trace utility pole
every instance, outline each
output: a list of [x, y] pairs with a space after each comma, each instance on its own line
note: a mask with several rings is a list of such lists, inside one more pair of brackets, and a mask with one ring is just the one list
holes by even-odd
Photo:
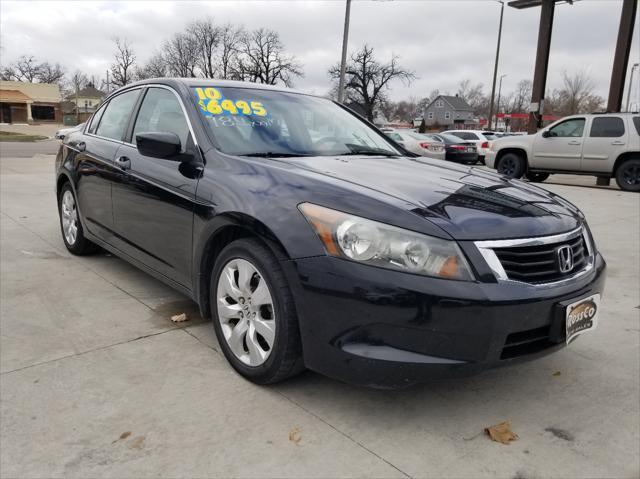
[[496, 83], [498, 67], [501, 41], [501, 37], [503, 21], [504, 5], [504, 0], [499, 0], [501, 6], [499, 26], [497, 44], [495, 61], [494, 68], [491, 99], [490, 101], [489, 120], [488, 124], [490, 130], [494, 129], [492, 127], [494, 107], [494, 103]]
[[624, 88], [626, 72], [632, 43], [635, 18], [636, 18], [637, 4], [637, 0], [623, 0], [622, 8], [613, 65], [607, 108], [607, 112], [620, 112], [622, 104], [622, 97]]
[[346, 0], [346, 4], [345, 19], [343, 37], [342, 51], [341, 66], [339, 83], [338, 98], [338, 102], [343, 104], [344, 98], [344, 93], [345, 75], [347, 55], [348, 43], [348, 36], [349, 26], [350, 12], [351, 0]]
[[[500, 76], [499, 81], [499, 87], [498, 94], [496, 111], [496, 115], [501, 112], [500, 111], [500, 103], [501, 95], [502, 81], [505, 76], [508, 74], [504, 74]], [[496, 130], [497, 128], [497, 117], [496, 119]]]
[[627, 97], [625, 112], [629, 112], [630, 100], [632, 90], [633, 78], [635, 69], [637, 69], [640, 65], [639, 63], [634, 63], [631, 70], [629, 83]]
[[107, 96], [110, 92], [110, 83], [109, 70], [107, 70], [106, 73], [106, 90]]

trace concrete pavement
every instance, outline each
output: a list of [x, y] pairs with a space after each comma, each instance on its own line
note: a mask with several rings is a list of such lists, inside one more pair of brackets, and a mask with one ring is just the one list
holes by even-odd
[[[23, 145], [25, 158], [8, 157], [1, 148], [0, 383], [0, 477], [7, 477], [421, 477], [527, 477], [637, 477], [640, 473], [640, 263], [640, 196], [611, 189], [542, 184], [583, 208], [610, 269], [599, 328], [559, 353], [529, 364], [492, 371], [470, 379], [436, 382], [402, 391], [378, 391], [351, 387], [309, 372], [288, 382], [270, 387], [258, 387], [237, 377], [221, 355], [210, 323], [199, 318], [194, 303], [119, 259], [106, 254], [79, 259], [67, 253], [60, 238], [53, 187], [53, 156], [36, 155]], [[507, 446], [492, 442], [482, 434], [484, 427], [509, 419], [520, 439]], [[179, 327], [169, 320], [171, 315], [187, 310], [193, 319]]]

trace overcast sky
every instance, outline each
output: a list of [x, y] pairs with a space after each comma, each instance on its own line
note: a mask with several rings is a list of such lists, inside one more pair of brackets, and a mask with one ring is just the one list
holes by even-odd
[[[209, 17], [220, 23], [233, 22], [252, 28], [264, 26], [278, 31], [287, 49], [304, 64], [305, 77], [295, 81], [295, 88], [324, 95], [330, 89], [326, 69], [340, 58], [345, 2], [341, 0], [327, 1], [213, 1], [207, 2], [115, 1], [38, 2], [1, 0], [0, 5], [1, 63], [5, 64], [24, 54], [63, 64], [68, 71], [77, 69], [103, 77], [112, 59], [114, 35], [130, 39], [139, 60], [143, 61], [159, 48], [163, 39], [180, 30], [191, 20]], [[434, 89], [454, 92], [460, 80], [467, 78], [491, 86], [500, 7], [494, 0], [397, 0], [393, 1], [353, 0], [349, 46], [351, 51], [367, 43], [373, 46], [380, 60], [400, 55], [402, 64], [416, 73], [419, 78], [408, 87], [393, 83], [389, 96], [396, 100], [411, 96], [425, 97]], [[549, 72], [548, 87], [560, 86], [562, 71], [586, 70], [596, 83], [598, 93], [607, 96], [622, 0], [581, 0], [572, 5], [561, 4], [556, 7]], [[520, 79], [532, 79], [540, 8], [521, 10], [505, 7], [503, 38], [499, 71], [504, 75], [503, 90], [510, 91]], [[631, 62], [640, 60], [639, 29], [637, 18]]]

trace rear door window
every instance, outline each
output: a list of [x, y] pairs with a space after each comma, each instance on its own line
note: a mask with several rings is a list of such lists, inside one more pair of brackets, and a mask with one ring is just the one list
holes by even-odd
[[637, 132], [639, 136], [640, 134], [640, 117], [633, 117], [633, 123]]
[[593, 119], [590, 133], [590, 137], [607, 137], [611, 138], [624, 136], [625, 132], [624, 122], [622, 118], [613, 116], [614, 117], [597, 117]]
[[123, 93], [111, 99], [99, 123], [96, 133], [99, 136], [119, 141], [123, 139], [130, 117], [137, 100], [140, 90], [134, 89]]

